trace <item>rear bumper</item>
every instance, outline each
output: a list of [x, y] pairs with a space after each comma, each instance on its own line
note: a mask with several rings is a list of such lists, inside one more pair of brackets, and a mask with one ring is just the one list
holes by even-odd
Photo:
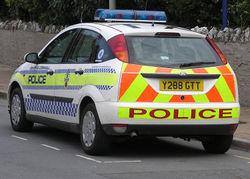
[[129, 124], [126, 129], [125, 132], [120, 133], [116, 131], [115, 130], [112, 126], [111, 124], [105, 124], [104, 123], [103, 128], [106, 134], [111, 135], [129, 135], [133, 132], [134, 132], [139, 136], [143, 135], [158, 136], [197, 136], [218, 135], [233, 135], [236, 129], [237, 125], [133, 125]]
[[[174, 103], [147, 103], [137, 102], [133, 103], [127, 102], [97, 102], [96, 105], [97, 111], [102, 125], [115, 124], [125, 124], [133, 126], [198, 126], [211, 126], [237, 124], [239, 121], [239, 110], [240, 106], [239, 103]], [[130, 111], [131, 108], [135, 109], [131, 115]], [[233, 110], [227, 110], [229, 109], [235, 109]], [[179, 129], [183, 130], [182, 128]]]

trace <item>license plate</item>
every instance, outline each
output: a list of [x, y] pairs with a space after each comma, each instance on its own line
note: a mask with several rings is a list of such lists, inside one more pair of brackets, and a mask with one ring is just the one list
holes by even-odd
[[163, 91], [203, 91], [203, 80], [160, 80], [160, 90]]

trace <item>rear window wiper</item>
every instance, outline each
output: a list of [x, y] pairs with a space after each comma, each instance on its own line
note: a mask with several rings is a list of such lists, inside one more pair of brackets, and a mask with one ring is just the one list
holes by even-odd
[[206, 62], [196, 62], [186, 63], [180, 64], [180, 68], [183, 67], [196, 66], [206, 64], [213, 64], [217, 62], [212, 61], [208, 61]]

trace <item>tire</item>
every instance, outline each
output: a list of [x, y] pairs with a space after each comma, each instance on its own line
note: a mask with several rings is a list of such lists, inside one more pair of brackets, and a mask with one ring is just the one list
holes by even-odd
[[16, 88], [12, 91], [10, 99], [10, 119], [13, 130], [22, 132], [26, 132], [31, 131], [34, 124], [33, 122], [26, 120], [25, 115], [26, 117], [26, 114], [23, 97], [22, 93], [20, 89], [21, 88]]
[[202, 141], [202, 144], [206, 152], [211, 153], [219, 154], [223, 154], [228, 151], [232, 143], [233, 137], [233, 135], [221, 135], [219, 136], [209, 136], [206, 141]]
[[100, 123], [98, 115], [94, 103], [89, 103], [83, 110], [81, 113], [80, 122], [80, 136], [83, 149], [87, 154], [94, 155], [100, 155], [104, 154], [108, 152], [110, 142], [107, 135], [104, 132]]

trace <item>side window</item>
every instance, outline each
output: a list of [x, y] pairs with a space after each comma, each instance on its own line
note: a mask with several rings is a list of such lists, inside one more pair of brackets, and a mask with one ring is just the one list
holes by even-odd
[[92, 53], [94, 49], [95, 45], [96, 42], [99, 37], [99, 34], [92, 31], [87, 30], [83, 30], [79, 35], [77, 43], [73, 45], [71, 54], [69, 57], [68, 62], [79, 63], [85, 63], [90, 62], [92, 57]]
[[98, 62], [100, 62], [107, 61], [107, 60], [115, 58], [115, 56], [111, 50], [105, 39], [102, 37], [97, 40], [95, 49], [94, 54], [94, 60]]
[[65, 32], [58, 37], [51, 43], [50, 44], [45, 50], [42, 55], [42, 63], [61, 63], [65, 54], [65, 53], [77, 30], [76, 29]]

